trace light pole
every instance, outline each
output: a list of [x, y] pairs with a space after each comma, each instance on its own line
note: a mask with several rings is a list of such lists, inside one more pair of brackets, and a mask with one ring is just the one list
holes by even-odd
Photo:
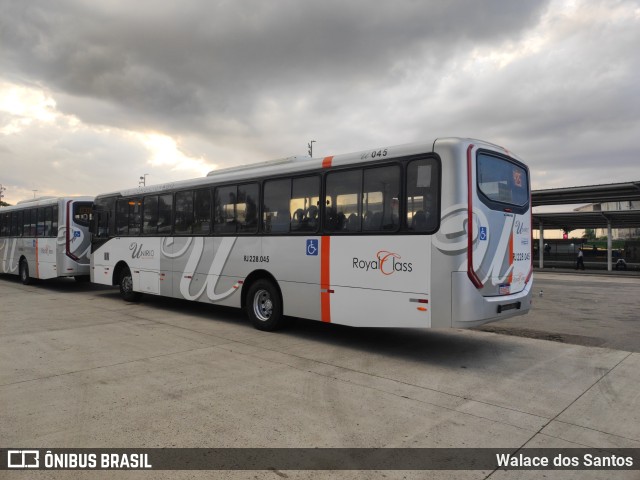
[[33, 193], [33, 197], [35, 200], [36, 196], [36, 192], [38, 192], [38, 190], [37, 189], [33, 189], [32, 191]]
[[142, 175], [144, 176], [140, 176], [139, 179], [139, 186], [146, 186], [146, 176], [150, 175], [147, 173], [146, 173]]
[[310, 157], [313, 157], [313, 143], [317, 143], [316, 142], [315, 140], [311, 140], [308, 144], [308, 152]]

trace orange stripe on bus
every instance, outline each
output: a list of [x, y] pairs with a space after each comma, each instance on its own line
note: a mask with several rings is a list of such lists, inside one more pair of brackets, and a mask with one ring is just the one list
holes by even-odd
[[326, 156], [328, 157], [324, 157], [322, 164], [322, 168], [330, 168], [332, 165], [332, 161], [334, 157], [335, 156]]
[[320, 285], [321, 291], [321, 320], [324, 322], [331, 322], [330, 294], [331, 296], [330, 287], [330, 241], [331, 237], [327, 236], [323, 236], [321, 239], [320, 257], [321, 265]]

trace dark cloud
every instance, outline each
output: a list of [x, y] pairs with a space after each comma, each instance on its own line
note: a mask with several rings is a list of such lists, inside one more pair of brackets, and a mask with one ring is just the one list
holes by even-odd
[[[2, 42], [9, 47], [2, 65], [74, 97], [96, 99], [118, 106], [120, 116], [113, 116], [113, 122], [158, 122], [162, 128], [167, 128], [167, 116], [187, 129], [214, 129], [216, 125], [208, 119], [219, 115], [250, 116], [262, 95], [286, 92], [293, 99], [313, 94], [317, 84], [327, 89], [348, 95], [354, 86], [382, 87], [397, 81], [397, 66], [413, 59], [438, 65], [459, 48], [516, 36], [524, 28], [534, 24], [544, 6], [544, 2], [426, 2], [406, 1], [383, 2], [353, 1], [302, 2], [293, 0], [268, 2], [187, 1], [169, 5], [151, 1], [98, 4], [82, 2], [8, 2], [2, 22]], [[81, 112], [91, 123], [101, 120], [87, 112]], [[69, 106], [62, 102], [60, 108], [76, 111], [77, 105]], [[101, 119], [108, 124], [112, 117]]]
[[[535, 187], [601, 183], [638, 177], [635, 141], [640, 127], [640, 96], [636, 93], [640, 82], [640, 19], [635, 1], [550, 2], [493, 0], [482, 2], [460, 1], [318, 1], [278, 0], [157, 2], [152, 0], [95, 2], [34, 0], [29, 2], [0, 0], [0, 80], [41, 87], [55, 99], [57, 111], [81, 120], [86, 127], [82, 133], [43, 128], [29, 131], [29, 138], [0, 138], [3, 167], [19, 168], [21, 155], [35, 166], [44, 152], [54, 152], [60, 166], [72, 160], [99, 172], [105, 162], [123, 178], [146, 168], [150, 155], [122, 132], [155, 132], [173, 136], [183, 153], [222, 166], [306, 152], [307, 140], [319, 140], [314, 149], [319, 156], [451, 135], [479, 137], [515, 150], [533, 167]], [[90, 126], [118, 130], [120, 134], [90, 132]], [[153, 173], [158, 182], [170, 177], [172, 172]], [[0, 128], [11, 120], [0, 111]], [[117, 185], [117, 175], [108, 181]]]

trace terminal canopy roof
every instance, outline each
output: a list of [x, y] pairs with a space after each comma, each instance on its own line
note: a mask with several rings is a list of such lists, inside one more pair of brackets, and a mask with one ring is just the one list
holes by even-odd
[[[532, 191], [532, 206], [540, 206], [596, 203], [640, 201], [640, 180], [630, 182], [561, 188]], [[567, 231], [588, 228], [607, 228], [610, 224], [611, 228], [640, 228], [640, 210], [619, 210], [615, 211], [573, 211], [557, 213], [533, 213], [533, 228], [539, 228], [541, 223], [544, 229], [563, 229]]]
[[640, 228], [640, 210], [628, 210], [624, 211], [606, 211], [584, 212], [541, 213], [533, 213], [533, 228], [539, 228], [541, 222], [544, 229], [563, 229], [567, 231], [588, 228], [592, 229], [599, 228], [607, 228], [609, 221], [612, 228]]
[[586, 186], [549, 189], [532, 191], [532, 206], [558, 205], [588, 203], [598, 203], [624, 201], [640, 201], [640, 180], [631, 182]]

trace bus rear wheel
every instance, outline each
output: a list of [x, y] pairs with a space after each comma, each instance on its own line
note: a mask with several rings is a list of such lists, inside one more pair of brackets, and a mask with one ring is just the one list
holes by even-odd
[[122, 269], [120, 276], [119, 283], [120, 294], [125, 301], [131, 302], [135, 302], [139, 300], [142, 295], [138, 292], [133, 291], [133, 282], [131, 273], [129, 268], [127, 267]]
[[19, 265], [19, 276], [20, 280], [24, 285], [28, 285], [31, 283], [31, 279], [29, 275], [29, 270], [28, 263], [26, 260], [22, 260]]
[[278, 290], [270, 280], [264, 279], [259, 279], [252, 284], [247, 294], [246, 309], [247, 314], [254, 327], [263, 331], [274, 331], [280, 329], [286, 324], [282, 313], [283, 311], [281, 298]]

